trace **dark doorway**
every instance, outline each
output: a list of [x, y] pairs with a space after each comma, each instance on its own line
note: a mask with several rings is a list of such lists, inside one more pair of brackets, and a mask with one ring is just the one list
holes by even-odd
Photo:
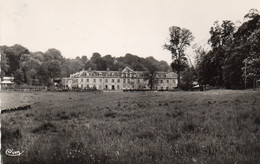
[[112, 86], [112, 90], [116, 89], [115, 88], [113, 84]]

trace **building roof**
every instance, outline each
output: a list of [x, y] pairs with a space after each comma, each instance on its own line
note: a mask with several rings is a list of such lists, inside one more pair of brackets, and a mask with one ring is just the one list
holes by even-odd
[[[119, 77], [122, 73], [125, 74], [129, 74], [129, 73], [133, 74], [140, 75], [148, 71], [135, 71], [127, 66], [121, 71], [112, 71], [106, 70], [108, 71], [88, 70], [83, 70], [70, 75], [70, 78], [89, 77], [87, 76], [96, 76], [105, 77], [103, 76], [112, 77]], [[176, 74], [174, 72], [170, 72], [156, 71], [157, 77], [158, 78], [176, 78]]]
[[0, 83], [2, 84], [13, 84], [13, 82], [5, 80]]

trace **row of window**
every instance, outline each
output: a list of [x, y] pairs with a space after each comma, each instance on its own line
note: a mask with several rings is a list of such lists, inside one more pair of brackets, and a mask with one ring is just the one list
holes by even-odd
[[100, 73], [87, 73], [84, 75], [89, 76], [119, 76], [119, 74], [115, 73], [108, 73], [104, 74]]
[[[117, 73], [108, 73], [104, 74], [100, 73], [87, 73], [84, 75], [89, 76], [121, 76]], [[129, 74], [123, 73], [122, 72], [121, 77], [143, 77], [143, 75], [134, 74], [128, 73]]]
[[[79, 82], [83, 83], [84, 81], [84, 79], [73, 79], [73, 83], [81, 83]], [[120, 79], [111, 79], [112, 84], [113, 83], [117, 82], [118, 83], [122, 82], [121, 81]], [[130, 79], [123, 79], [123, 83], [127, 83], [126, 82], [130, 83], [132, 80]], [[101, 82], [104, 80], [102, 79], [93, 79], [93, 82], [96, 83], [97, 81]], [[105, 79], [105, 83], [108, 83], [108, 80], [110, 79]], [[86, 79], [86, 82], [90, 82], [90, 79]], [[137, 79], [137, 82], [140, 83], [140, 79]]]
[[[117, 76], [117, 77], [121, 75], [117, 73], [108, 73], [104, 74], [100, 73], [87, 73], [83, 75], [88, 76], [101, 76], [99, 77], [104, 76]], [[121, 77], [143, 77], [143, 74], [128, 73], [123, 73], [122, 72]], [[167, 75], [165, 74], [156, 74], [156, 77], [167, 77]]]
[[120, 85], [115, 85], [117, 86], [113, 85], [111, 86], [105, 85], [103, 89], [102, 86], [103, 85], [97, 85], [99, 86], [93, 85], [94, 86], [86, 85], [86, 87], [83, 86], [83, 84], [79, 85], [78, 86], [78, 87], [83, 88], [90, 89], [88, 88], [95, 89], [101, 89], [99, 90], [104, 89], [112, 89], [112, 90], [116, 89], [120, 89]]
[[[81, 83], [79, 82], [83, 83], [84, 81], [84, 79], [73, 79], [73, 83]], [[130, 79], [123, 79], [123, 83], [126, 83], [135, 82]], [[116, 82], [119, 83], [122, 81], [119, 79], [111, 79], [111, 82], [114, 83]], [[95, 83], [99, 80], [99, 82], [102, 82], [103, 79], [93, 79], [94, 84]], [[168, 79], [166, 80], [160, 80], [160, 82], [161, 84], [165, 82], [168, 83], [170, 82]], [[105, 83], [108, 83], [109, 79], [105, 79]], [[86, 79], [86, 82], [90, 82], [90, 79]], [[137, 79], [137, 83], [140, 83], [140, 79]]]
[[[83, 86], [83, 84], [80, 85], [78, 85], [78, 87], [88, 89], [90, 88], [95, 89], [101, 89], [99, 90], [106, 89], [110, 89], [115, 90], [116, 89], [120, 89], [120, 85], [110, 85], [112, 86], [105, 85], [103, 88], [102, 85], [96, 85], [98, 86], [95, 85], [91, 86], [89, 85]], [[172, 88], [169, 87], [156, 87], [156, 90], [168, 90]], [[131, 88], [132, 87], [128, 88], [131, 89]]]
[[[120, 83], [120, 79], [111, 79], [112, 84], [113, 83], [117, 81], [117, 83]], [[79, 78], [78, 81], [79, 82], [85, 82], [84, 81], [84, 79], [81, 79], [81, 81], [80, 80]], [[94, 83], [98, 81], [98, 79], [93, 79], [93, 81]], [[108, 83], [108, 80], [110, 79], [105, 79], [105, 83]], [[86, 79], [86, 82], [90, 82], [90, 79]], [[99, 78], [99, 82], [102, 82], [104, 80], [100, 79]]]

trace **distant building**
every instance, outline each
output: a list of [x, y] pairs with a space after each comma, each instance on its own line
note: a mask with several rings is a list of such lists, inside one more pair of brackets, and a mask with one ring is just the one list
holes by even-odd
[[13, 80], [14, 82], [14, 77], [3, 77], [3, 81], [1, 81], [1, 87], [7, 87], [13, 85], [14, 84]]
[[[149, 88], [148, 84], [148, 80], [144, 80], [144, 71], [135, 71], [129, 68], [130, 67], [126, 67], [122, 70], [116, 71], [110, 71], [108, 68], [106, 71], [88, 70], [84, 70], [70, 75], [70, 78], [64, 78], [63, 81], [65, 88], [71, 89], [75, 88], [86, 89], [111, 90], [143, 89], [147, 89]], [[154, 89], [159, 90], [170, 90], [174, 89], [177, 85], [177, 78], [175, 73], [167, 71], [169, 72], [156, 72], [156, 77], [155, 75], [156, 82], [154, 85]]]

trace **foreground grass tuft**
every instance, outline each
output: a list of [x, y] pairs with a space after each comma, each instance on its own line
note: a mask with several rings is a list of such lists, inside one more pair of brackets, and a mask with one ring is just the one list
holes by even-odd
[[52, 132], [57, 132], [57, 128], [54, 124], [50, 123], [45, 123], [40, 126], [32, 130], [33, 133], [44, 133], [49, 131]]

